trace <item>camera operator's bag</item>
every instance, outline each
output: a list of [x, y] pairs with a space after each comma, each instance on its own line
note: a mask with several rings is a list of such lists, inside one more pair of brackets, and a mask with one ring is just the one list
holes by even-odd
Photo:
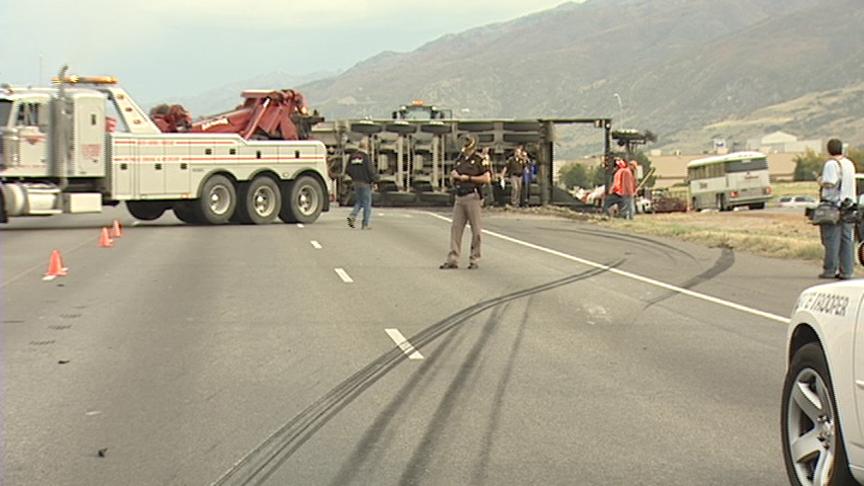
[[840, 221], [840, 210], [837, 206], [830, 202], [820, 202], [812, 211], [810, 214], [810, 222], [815, 225], [832, 224], [838, 224]]

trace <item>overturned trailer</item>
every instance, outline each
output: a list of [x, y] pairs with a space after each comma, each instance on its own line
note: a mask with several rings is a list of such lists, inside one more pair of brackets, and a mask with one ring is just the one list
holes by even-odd
[[[556, 190], [553, 183], [553, 169], [555, 158], [556, 125], [587, 124], [603, 130], [605, 153], [610, 149], [611, 118], [555, 118], [480, 120], [454, 119], [449, 111], [414, 102], [393, 112], [392, 119], [363, 119], [320, 122], [312, 128], [311, 138], [322, 141], [328, 150], [330, 176], [335, 182], [334, 198], [342, 205], [353, 204], [350, 178], [345, 175], [348, 157], [364, 140], [368, 142], [370, 155], [377, 166], [380, 179], [377, 189], [373, 194], [373, 204], [384, 206], [424, 206], [447, 205], [453, 201], [448, 173], [452, 170], [466, 136], [477, 139], [479, 150], [488, 147], [493, 171], [499, 174], [517, 145], [524, 145], [536, 167], [530, 184], [526, 185], [525, 201], [530, 205], [569, 203], [572, 199], [564, 190]], [[487, 203], [502, 204], [509, 199], [510, 186], [493, 185], [487, 196]]]

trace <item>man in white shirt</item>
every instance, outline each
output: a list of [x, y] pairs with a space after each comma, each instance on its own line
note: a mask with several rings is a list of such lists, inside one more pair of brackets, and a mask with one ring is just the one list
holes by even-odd
[[[835, 224], [826, 224], [820, 225], [820, 233], [825, 252], [823, 262], [823, 271], [818, 278], [835, 279], [849, 279], [853, 277], [854, 269], [854, 252], [853, 223], [846, 223], [841, 220]], [[857, 199], [856, 194], [855, 167], [850, 160], [843, 156], [842, 142], [837, 139], [831, 139], [826, 146], [830, 157], [824, 164], [822, 175], [819, 179], [821, 190], [821, 200], [833, 203], [838, 207], [847, 199], [854, 203]]]

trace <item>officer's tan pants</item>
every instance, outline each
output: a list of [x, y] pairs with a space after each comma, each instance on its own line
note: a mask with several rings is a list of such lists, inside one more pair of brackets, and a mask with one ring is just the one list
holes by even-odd
[[510, 175], [511, 188], [510, 203], [513, 206], [519, 206], [521, 201], [522, 188], [523, 182], [522, 175]]
[[457, 196], [455, 201], [452, 220], [450, 251], [447, 258], [448, 263], [458, 264], [461, 252], [461, 246], [463, 234], [466, 223], [470, 223], [472, 235], [471, 245], [470, 262], [477, 262], [481, 256], [480, 248], [481, 244], [481, 199], [479, 195], [475, 193], [464, 196]]

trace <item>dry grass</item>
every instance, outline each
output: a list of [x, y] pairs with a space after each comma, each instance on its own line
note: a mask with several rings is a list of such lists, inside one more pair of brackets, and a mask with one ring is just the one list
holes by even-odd
[[598, 216], [574, 212], [564, 208], [550, 207], [502, 211], [495, 209], [489, 211], [498, 214], [531, 214], [562, 217], [579, 220], [627, 232], [680, 239], [713, 247], [728, 247], [736, 250], [770, 257], [812, 260], [821, 260], [823, 253], [818, 228], [808, 223], [803, 213], [787, 214], [762, 211], [679, 213], [648, 215], [639, 215], [632, 221], [617, 219], [606, 220]]
[[599, 224], [637, 233], [677, 238], [714, 247], [723, 246], [764, 256], [813, 260], [821, 260], [823, 251], [819, 236], [818, 227], [809, 224], [802, 214], [780, 214], [757, 211], [744, 211], [728, 213], [709, 212], [705, 213], [679, 213], [652, 215], [640, 215], [632, 221], [618, 220], [598, 221]]

